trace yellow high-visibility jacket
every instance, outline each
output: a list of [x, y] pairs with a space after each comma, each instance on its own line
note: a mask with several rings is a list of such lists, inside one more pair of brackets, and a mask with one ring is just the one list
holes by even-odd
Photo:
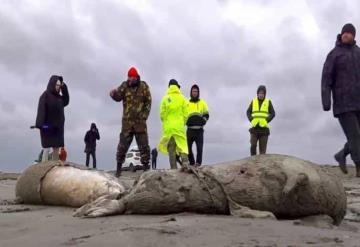
[[177, 146], [176, 150], [178, 154], [183, 153], [188, 154], [188, 148], [186, 136], [185, 125], [187, 120], [188, 114], [188, 102], [181, 92], [179, 88], [175, 85], [171, 85], [168, 89], [166, 95], [162, 99], [160, 107], [160, 118], [162, 122], [162, 131], [163, 129], [162, 137], [160, 143], [158, 147], [159, 151], [165, 154], [168, 154], [167, 146], [170, 139], [172, 137], [174, 138]]
[[193, 102], [189, 99], [188, 110], [188, 115], [189, 113], [188, 119], [186, 125], [187, 123], [188, 128], [197, 129], [202, 129], [204, 125], [205, 125], [209, 118], [209, 110], [206, 102], [202, 99], [197, 100], [199, 101]]

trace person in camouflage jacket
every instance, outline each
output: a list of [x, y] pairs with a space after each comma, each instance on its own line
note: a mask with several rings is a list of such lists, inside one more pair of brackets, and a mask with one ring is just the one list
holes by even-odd
[[149, 87], [146, 82], [141, 80], [136, 68], [133, 67], [128, 70], [128, 80], [123, 82], [117, 89], [111, 90], [110, 95], [114, 101], [123, 103], [122, 129], [121, 130], [119, 144], [118, 144], [116, 157], [117, 163], [117, 168], [116, 175], [118, 178], [121, 174], [122, 163], [124, 163], [126, 154], [130, 146], [134, 135], [139, 149], [144, 170], [149, 169], [150, 153], [150, 149], [149, 145], [146, 120], [147, 120], [151, 109], [151, 95]]

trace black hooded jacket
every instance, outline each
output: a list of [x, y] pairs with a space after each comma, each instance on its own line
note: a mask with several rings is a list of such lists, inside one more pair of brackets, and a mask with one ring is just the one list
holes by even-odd
[[100, 137], [99, 132], [97, 128], [95, 123], [92, 123], [90, 127], [90, 130], [88, 130], [84, 138], [84, 141], [86, 145], [85, 148], [85, 153], [92, 152], [96, 151], [96, 140], [100, 140]]
[[41, 141], [43, 148], [55, 147], [64, 147], [64, 126], [65, 120], [64, 109], [69, 103], [69, 95], [67, 87], [64, 82], [61, 89], [61, 94], [57, 93], [55, 89], [56, 83], [58, 80], [62, 81], [62, 77], [56, 75], [52, 75], [49, 81], [47, 88], [40, 97], [39, 101], [35, 126], [40, 129]]
[[332, 93], [333, 105], [333, 113], [336, 118], [340, 114], [353, 111], [360, 111], [360, 48], [357, 46], [355, 40], [353, 44], [345, 44], [341, 42], [341, 35], [338, 35], [337, 38], [335, 48], [333, 48], [327, 56], [323, 69], [322, 75], [321, 88], [323, 110], [327, 111], [331, 109], [331, 95]]

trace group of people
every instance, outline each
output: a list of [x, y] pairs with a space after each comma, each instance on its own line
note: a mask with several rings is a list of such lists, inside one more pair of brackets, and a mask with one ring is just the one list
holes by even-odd
[[[321, 90], [323, 109], [328, 112], [331, 107], [331, 96], [332, 94], [334, 116], [339, 119], [340, 124], [344, 131], [347, 141], [343, 149], [336, 154], [335, 158], [343, 172], [347, 174], [346, 161], [346, 156], [350, 154], [356, 166], [356, 176], [360, 178], [360, 50], [355, 41], [356, 30], [352, 24], [345, 24], [337, 38], [335, 47], [328, 55], [325, 62], [322, 75], [322, 90]], [[160, 104], [160, 117], [162, 124], [162, 137], [158, 146], [158, 151], [169, 155], [171, 169], [177, 169], [177, 161], [184, 168], [190, 165], [197, 166], [202, 165], [202, 158], [204, 139], [204, 127], [209, 119], [209, 110], [205, 101], [200, 98], [200, 87], [195, 84], [191, 87], [189, 100], [182, 94], [180, 85], [175, 79], [171, 79], [168, 84], [168, 89]], [[110, 96], [114, 101], [123, 103], [122, 127], [119, 138], [116, 156], [117, 165], [116, 176], [120, 176], [125, 157], [131, 143], [135, 137], [140, 153], [140, 160], [145, 170], [149, 169], [150, 151], [148, 136], [147, 121], [150, 113], [152, 100], [148, 84], [142, 80], [136, 68], [132, 67], [128, 72], [128, 78], [117, 88], [110, 91]], [[41, 143], [44, 150], [42, 160], [46, 162], [49, 152], [49, 148], [53, 148], [53, 159], [58, 159], [56, 155], [58, 148], [64, 146], [64, 109], [69, 103], [69, 93], [62, 77], [54, 75], [50, 78], [47, 89], [40, 98], [36, 122], [36, 127], [40, 129]], [[275, 118], [275, 111], [270, 99], [266, 97], [266, 86], [260, 85], [257, 91], [257, 95], [251, 102], [247, 112], [247, 116], [251, 125], [250, 132], [250, 155], [256, 155], [258, 143], [260, 155], [266, 153], [268, 138], [270, 134], [269, 123]], [[85, 137], [87, 158], [85, 162], [88, 166], [90, 154], [96, 167], [95, 145], [100, 136], [95, 124], [92, 124]], [[192, 147], [195, 142], [197, 154], [195, 159]], [[156, 158], [152, 162], [152, 166], [156, 168]], [[156, 148], [152, 153], [157, 156]]]
[[[189, 101], [181, 92], [179, 83], [174, 79], [169, 82], [167, 93], [161, 101], [160, 114], [163, 130], [163, 135], [158, 148], [161, 153], [169, 154], [170, 166], [173, 170], [177, 168], [177, 160], [183, 165], [193, 165], [200, 166], [202, 162], [203, 140], [204, 127], [209, 118], [208, 106], [204, 100], [200, 99], [200, 91], [199, 86], [195, 85], [191, 88], [191, 97]], [[122, 167], [125, 160], [125, 156], [132, 141], [135, 135], [136, 140], [140, 153], [140, 160], [145, 170], [149, 169], [150, 151], [146, 122], [150, 113], [152, 100], [149, 87], [145, 81], [141, 80], [140, 76], [136, 68], [133, 67], [128, 70], [128, 78], [117, 88], [110, 91], [110, 95], [113, 100], [118, 102], [122, 102], [123, 106], [122, 127], [119, 139], [116, 158], [117, 162], [117, 169], [116, 176], [120, 176]], [[156, 168], [157, 149], [152, 151], [152, 167]], [[196, 161], [192, 150], [192, 146], [195, 141], [197, 149]], [[185, 133], [185, 126], [187, 126], [187, 133]]]

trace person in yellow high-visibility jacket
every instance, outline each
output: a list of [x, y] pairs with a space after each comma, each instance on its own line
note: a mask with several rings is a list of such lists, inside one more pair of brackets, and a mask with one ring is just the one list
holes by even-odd
[[251, 146], [250, 149], [250, 153], [252, 156], [257, 154], [257, 144], [259, 141], [259, 150], [260, 154], [265, 154], [267, 148], [268, 136], [270, 135], [269, 124], [275, 116], [275, 111], [271, 102], [270, 99], [266, 98], [266, 87], [262, 85], [258, 87], [257, 96], [252, 101], [247, 111], [247, 116], [251, 124], [250, 133], [250, 142]]
[[[207, 104], [204, 99], [200, 99], [200, 89], [198, 85], [194, 84], [191, 88], [190, 93], [190, 98], [188, 107], [189, 115], [187, 122], [187, 137], [189, 152], [189, 161], [190, 165], [201, 166], [202, 162], [203, 151], [204, 135], [204, 127], [209, 119], [209, 110]], [[196, 161], [192, 150], [192, 146], [195, 141], [196, 147]]]
[[184, 167], [188, 167], [189, 162], [188, 159], [188, 148], [185, 129], [185, 125], [188, 117], [188, 102], [184, 95], [180, 92], [180, 86], [176, 80], [172, 79], [169, 83], [167, 93], [162, 99], [160, 109], [160, 117], [162, 124], [163, 134], [160, 143], [158, 147], [159, 151], [165, 154], [168, 154], [169, 156], [170, 165], [171, 169], [177, 169], [176, 156], [179, 155], [181, 159], [181, 165]]

